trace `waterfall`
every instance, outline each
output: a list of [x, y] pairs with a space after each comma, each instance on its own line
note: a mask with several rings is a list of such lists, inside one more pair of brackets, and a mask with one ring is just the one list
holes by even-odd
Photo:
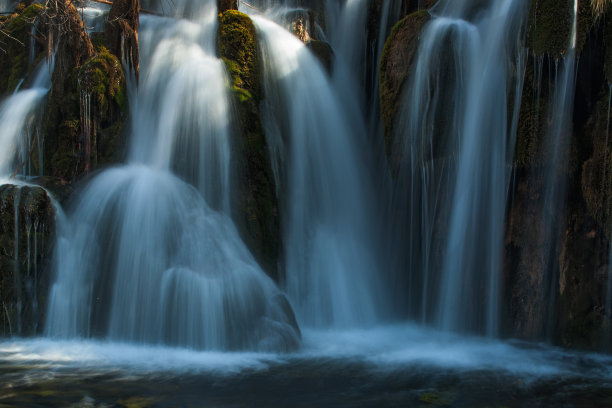
[[[0, 130], [0, 177], [10, 176], [18, 167], [31, 159], [30, 155], [32, 148], [34, 133], [38, 134], [37, 127], [37, 114], [45, 97], [51, 86], [51, 77], [53, 66], [46, 61], [42, 61], [36, 71], [34, 79], [30, 88], [18, 91], [13, 94], [0, 104], [0, 122], [2, 126]], [[27, 171], [24, 175], [31, 175]]]
[[297, 346], [299, 333], [291, 308], [285, 297], [259, 267], [241, 240], [229, 215], [229, 132], [230, 114], [224, 66], [215, 56], [216, 8], [213, 2], [180, 3], [198, 17], [191, 20], [141, 16], [140, 34], [142, 67], [139, 90], [131, 84], [132, 135], [128, 164], [99, 174], [81, 192], [68, 220], [60, 226], [54, 259], [55, 282], [51, 288], [46, 333], [54, 338], [101, 337], [116, 341], [172, 345], [197, 349], [228, 349], [289, 350]]
[[264, 85], [266, 98], [263, 109], [263, 121], [275, 168], [282, 174], [279, 180], [279, 194], [284, 217], [285, 275], [285, 287], [296, 308], [299, 320], [307, 325], [321, 327], [342, 327], [376, 323], [380, 319], [385, 301], [382, 291], [380, 260], [376, 235], [376, 221], [372, 214], [373, 185], [358, 146], [365, 137], [350, 122], [359, 119], [348, 116], [334, 91], [322, 67], [306, 47], [294, 36], [276, 24], [256, 15], [254, 19], [260, 38], [264, 64]]
[[509, 163], [512, 159], [518, 108], [508, 106], [508, 97], [519, 89], [522, 66], [522, 53], [515, 33], [520, 33], [524, 15], [524, 2], [513, 0], [495, 0], [490, 2], [442, 0], [431, 10], [432, 18], [422, 33], [416, 62], [402, 105], [396, 138], [403, 153], [403, 165], [396, 185], [395, 204], [404, 208], [402, 224], [408, 232], [399, 232], [399, 239], [408, 243], [408, 254], [401, 262], [410, 269], [409, 277], [403, 285], [411, 294], [405, 305], [413, 316], [447, 330], [480, 332], [493, 336], [497, 334], [499, 326], [500, 284], [504, 214], [511, 173]]
[[549, 157], [544, 176], [544, 201], [542, 214], [546, 228], [544, 235], [545, 250], [544, 259], [547, 273], [543, 281], [548, 283], [549, 287], [545, 289], [544, 298], [548, 303], [542, 312], [547, 323], [546, 332], [548, 339], [552, 337], [554, 328], [556, 304], [559, 290], [559, 276], [558, 253], [560, 246], [560, 238], [563, 227], [560, 220], [564, 212], [567, 199], [567, 178], [572, 120], [576, 76], [576, 54], [578, 11], [578, 0], [573, 0], [573, 15], [571, 32], [566, 53], [561, 63], [561, 68], [559, 72], [559, 61], [555, 62], [554, 91], [549, 118], [550, 125], [547, 131], [545, 142]]

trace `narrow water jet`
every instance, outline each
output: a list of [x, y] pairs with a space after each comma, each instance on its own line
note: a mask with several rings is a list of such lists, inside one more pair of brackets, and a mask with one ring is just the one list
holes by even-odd
[[[560, 221], [566, 209], [567, 195], [568, 164], [576, 78], [576, 56], [578, 13], [578, 0], [573, 0], [572, 26], [566, 53], [562, 61], [555, 61], [553, 100], [549, 117], [550, 124], [545, 137], [546, 150], [549, 156], [546, 165], [544, 185], [545, 186], [542, 216], [547, 227], [544, 236], [545, 249], [544, 258], [546, 274], [543, 281], [549, 285], [545, 290], [544, 298], [548, 302], [542, 312], [546, 323], [545, 332], [548, 339], [552, 339], [556, 317], [555, 308], [558, 297], [559, 287], [559, 274], [558, 253], [560, 249], [560, 238], [563, 226]], [[563, 64], [559, 73], [559, 63]]]
[[[31, 87], [17, 91], [0, 104], [0, 122], [2, 126], [0, 130], [0, 177], [7, 177], [19, 170], [19, 166], [30, 160], [31, 145], [34, 137], [33, 133], [38, 134], [38, 114], [43, 101], [51, 86], [51, 76], [53, 69], [53, 62], [42, 61], [37, 69]], [[21, 170], [27, 177], [31, 175], [27, 170], [25, 164]]]

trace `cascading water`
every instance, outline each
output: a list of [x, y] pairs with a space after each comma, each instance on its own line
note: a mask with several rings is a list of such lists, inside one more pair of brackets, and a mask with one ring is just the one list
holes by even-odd
[[353, 133], [350, 121], [320, 64], [300, 41], [281, 27], [261, 17], [253, 17], [262, 43], [265, 96], [263, 118], [267, 138], [276, 167], [282, 175], [279, 179], [279, 191], [286, 220], [284, 230], [286, 288], [297, 309], [299, 320], [308, 325], [322, 327], [342, 327], [379, 322], [384, 306], [379, 255], [371, 204], [373, 187], [357, 146], [363, 135]]
[[85, 24], [86, 28], [89, 33], [97, 33], [104, 32], [104, 28], [110, 8], [111, 7], [107, 4], [86, 0], [78, 10]]
[[74, 211], [60, 231], [54, 260], [57, 277], [50, 294], [47, 334], [54, 337], [99, 337], [128, 342], [167, 344], [199, 349], [242, 349], [285, 350], [294, 348], [299, 340], [299, 332], [290, 306], [276, 286], [261, 270], [242, 242], [229, 216], [229, 164], [228, 129], [230, 114], [223, 63], [215, 57], [216, 9], [214, 2], [195, 2], [182, 4], [195, 18], [190, 21], [141, 16], [140, 42], [143, 65], [138, 92], [132, 90], [131, 106], [133, 131], [129, 165], [106, 171], [92, 180], [80, 195]]
[[18, 2], [17, 0], [0, 0], [0, 12], [12, 12], [15, 8]]
[[555, 62], [554, 87], [553, 100], [549, 114], [549, 120], [550, 126], [546, 135], [546, 150], [549, 154], [549, 160], [545, 174], [545, 180], [544, 203], [542, 211], [542, 216], [547, 227], [544, 233], [545, 252], [543, 256], [547, 272], [544, 282], [548, 282], [549, 286], [544, 295], [544, 299], [548, 299], [548, 304], [542, 313], [547, 323], [546, 332], [550, 339], [553, 333], [554, 312], [559, 286], [559, 267], [558, 262], [559, 238], [561, 233], [559, 220], [564, 212], [567, 199], [567, 167], [569, 154], [576, 76], [576, 57], [578, 10], [578, 0], [567, 0], [572, 6], [572, 25], [566, 53], [562, 63], [561, 71], [559, 72], [559, 61]]
[[32, 175], [27, 171], [29, 166], [23, 164], [31, 159], [30, 156], [33, 139], [37, 134], [37, 114], [42, 103], [51, 86], [51, 76], [54, 64], [43, 61], [37, 69], [34, 80], [30, 88], [16, 92], [5, 100], [0, 106], [0, 122], [2, 126], [0, 130], [0, 177], [6, 177], [19, 170], [19, 166], [22, 165], [22, 173], [27, 176]]
[[[400, 232], [399, 241], [408, 243], [408, 255], [400, 264], [410, 267], [410, 276], [404, 287], [411, 293], [406, 305], [414, 316], [448, 330], [483, 332], [491, 336], [498, 332], [500, 280], [504, 215], [510, 175], [508, 162], [512, 159], [518, 108], [521, 87], [522, 53], [516, 35], [520, 30], [524, 16], [524, 2], [513, 0], [497, 0], [486, 2], [467, 0], [440, 1], [432, 10], [432, 19], [424, 29], [412, 78], [404, 98], [401, 118], [396, 126], [398, 146], [403, 151], [404, 163], [397, 181], [395, 204], [406, 209], [401, 225], [407, 226], [408, 234]], [[516, 106], [509, 110], [507, 101], [514, 92]]]

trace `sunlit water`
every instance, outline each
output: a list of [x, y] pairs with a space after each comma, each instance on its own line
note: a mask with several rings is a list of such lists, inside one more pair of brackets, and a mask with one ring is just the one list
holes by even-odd
[[196, 351], [185, 349], [94, 341], [11, 340], [0, 343], [0, 405], [5, 406], [123, 406], [138, 402], [151, 406], [428, 406], [471, 407], [582, 406], [609, 406], [612, 402], [612, 357], [564, 350], [524, 343], [491, 341], [436, 332], [409, 325], [402, 325], [365, 330], [339, 331], [305, 331], [302, 349], [286, 354], [240, 352], [234, 353]]

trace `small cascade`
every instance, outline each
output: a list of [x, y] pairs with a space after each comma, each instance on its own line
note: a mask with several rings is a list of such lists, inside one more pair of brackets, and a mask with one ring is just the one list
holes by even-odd
[[549, 116], [549, 126], [545, 140], [548, 157], [547, 168], [545, 172], [543, 214], [544, 223], [547, 227], [544, 236], [545, 249], [544, 258], [547, 274], [544, 281], [550, 283], [543, 298], [548, 300], [544, 314], [547, 324], [546, 333], [550, 339], [554, 329], [554, 312], [558, 294], [559, 276], [558, 253], [562, 225], [559, 220], [563, 215], [567, 199], [567, 166], [569, 155], [576, 76], [576, 52], [578, 13], [578, 0], [574, 0], [572, 27], [566, 54], [562, 61], [555, 61], [554, 88], [551, 93], [553, 100]]
[[307, 325], [321, 327], [344, 327], [375, 323], [380, 320], [385, 301], [380, 274], [379, 243], [376, 239], [376, 228], [372, 213], [373, 186], [356, 141], [364, 139], [363, 130], [356, 134], [351, 126], [352, 117], [348, 116], [322, 68], [315, 58], [297, 38], [279, 26], [262, 17], [254, 17], [263, 51], [265, 100], [263, 108], [263, 121], [274, 167], [280, 175], [278, 188], [286, 224], [284, 230], [286, 290], [297, 308], [299, 320]]
[[[488, 2], [447, 0], [438, 2], [431, 12], [433, 17], [422, 33], [415, 67], [402, 103], [403, 112], [397, 125], [397, 147], [403, 154], [403, 163], [396, 183], [394, 203], [402, 230], [397, 231], [395, 240], [399, 243], [407, 242], [407, 254], [397, 259], [400, 266], [395, 274], [401, 290], [410, 292], [408, 298], [400, 301], [413, 317], [447, 330], [476, 332], [494, 336], [498, 334], [499, 325], [504, 213], [511, 179], [510, 167], [518, 118], [522, 72], [524, 64], [520, 43], [516, 36], [521, 30], [525, 13], [523, 1], [497, 0]], [[507, 106], [510, 95], [515, 95], [515, 106]], [[410, 270], [408, 278], [403, 277], [406, 266]]]
[[18, 91], [4, 101], [0, 106], [0, 121], [3, 125], [0, 129], [0, 176], [5, 177], [18, 172], [23, 175], [31, 176], [31, 159], [34, 141], [39, 141], [38, 129], [39, 113], [41, 105], [50, 87], [52, 69], [49, 68], [47, 61], [43, 61], [37, 69], [34, 80], [30, 88]]
[[46, 334], [55, 338], [95, 337], [125, 342], [171, 345], [195, 349], [218, 350], [243, 349], [273, 351], [291, 350], [297, 346], [300, 336], [291, 307], [284, 296], [260, 268], [241, 240], [230, 216], [230, 168], [229, 125], [232, 113], [226, 88], [227, 80], [223, 63], [215, 57], [216, 5], [214, 1], [177, 2], [179, 15], [197, 16], [188, 20], [141, 16], [139, 35], [142, 67], [138, 92], [133, 82], [129, 84], [133, 131], [127, 165], [105, 171], [92, 179], [80, 194], [67, 220], [60, 226], [54, 259], [55, 282], [50, 293]]
[[148, 69], [142, 76], [133, 112], [133, 122], [136, 129], [130, 149], [130, 163], [146, 163], [160, 169], [171, 170], [200, 190], [210, 206], [229, 214], [230, 204], [230, 169], [229, 118], [231, 114], [226, 88], [225, 67], [214, 55], [216, 30], [214, 9], [209, 9], [203, 23], [182, 20], [176, 21], [151, 17], [143, 17], [143, 28], [139, 34], [141, 59]]
[[111, 6], [107, 4], [85, 0], [82, 6], [77, 9], [79, 11], [88, 33], [103, 33], [108, 15]]

